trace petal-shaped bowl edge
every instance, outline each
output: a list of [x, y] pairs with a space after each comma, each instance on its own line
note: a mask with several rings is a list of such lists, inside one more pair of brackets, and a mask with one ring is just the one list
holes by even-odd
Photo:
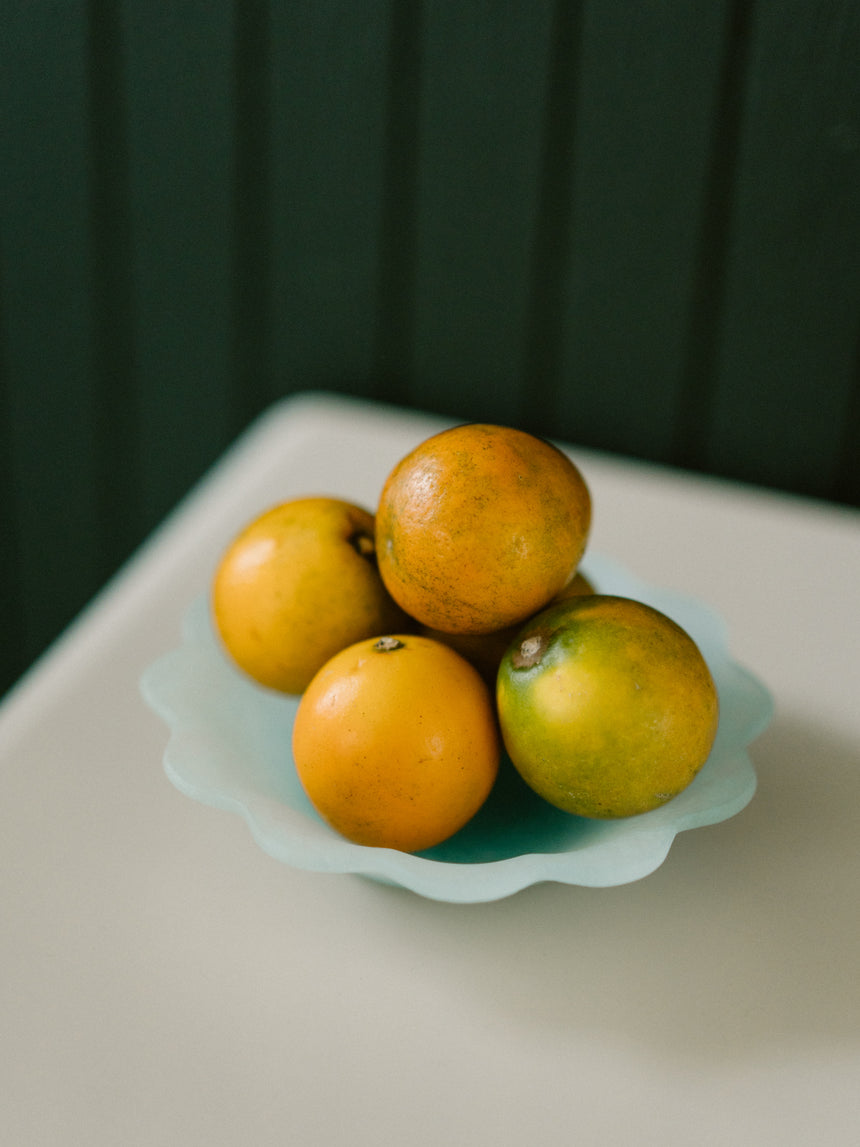
[[662, 864], [677, 833], [728, 819], [743, 809], [755, 793], [756, 777], [747, 749], [772, 718], [773, 702], [765, 686], [730, 657], [725, 625], [716, 613], [695, 600], [645, 584], [619, 564], [601, 555], [589, 555], [583, 567], [600, 591], [643, 600], [673, 618], [694, 637], [707, 660], [720, 694], [720, 727], [711, 757], [691, 785], [670, 803], [650, 813], [617, 821], [587, 821], [558, 812], [525, 789], [508, 761], [503, 761], [499, 782], [485, 809], [451, 841], [420, 855], [363, 846], [345, 840], [322, 822], [300, 788], [290, 753], [290, 735], [298, 700], [261, 688], [240, 674], [226, 659], [214, 634], [206, 596], [198, 597], [185, 616], [181, 644], [146, 669], [140, 682], [143, 698], [171, 730], [163, 761], [166, 774], [177, 789], [194, 800], [243, 816], [258, 846], [277, 860], [300, 869], [360, 875], [406, 888], [427, 898], [459, 903], [495, 901], [544, 880], [599, 888], [631, 882], [647, 876]]

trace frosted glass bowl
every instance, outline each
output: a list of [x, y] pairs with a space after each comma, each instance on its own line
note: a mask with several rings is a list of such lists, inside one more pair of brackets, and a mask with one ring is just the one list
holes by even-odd
[[726, 820], [747, 805], [756, 790], [756, 776], [746, 748], [768, 725], [774, 706], [764, 686], [730, 657], [724, 622], [712, 611], [694, 600], [646, 585], [613, 560], [590, 554], [582, 567], [601, 592], [632, 597], [662, 610], [691, 634], [707, 660], [720, 694], [720, 724], [711, 756], [691, 785], [665, 806], [634, 818], [596, 822], [560, 812], [530, 791], [505, 757], [492, 796], [472, 821], [451, 839], [419, 855], [353, 844], [329, 828], [315, 812], [299, 783], [291, 756], [291, 730], [299, 700], [255, 686], [228, 662], [212, 629], [206, 597], [200, 596], [185, 616], [181, 645], [151, 665], [141, 679], [143, 697], [171, 730], [163, 761], [167, 776], [180, 792], [201, 802], [243, 815], [257, 843], [275, 859], [304, 870], [356, 874], [398, 885], [429, 898], [452, 902], [494, 901], [542, 880], [593, 887], [617, 885], [643, 878], [662, 864], [677, 832]]

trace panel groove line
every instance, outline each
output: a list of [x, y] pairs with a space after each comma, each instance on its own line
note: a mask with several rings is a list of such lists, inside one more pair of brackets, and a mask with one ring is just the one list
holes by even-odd
[[576, 148], [577, 108], [584, 19], [584, 1], [556, 0], [552, 14], [545, 111], [542, 133], [537, 216], [529, 284], [529, 296], [525, 335], [520, 420], [523, 426], [538, 433], [559, 435], [551, 416], [558, 408], [561, 388], [566, 289], [574, 210], [574, 160]]
[[233, 282], [232, 361], [236, 426], [244, 426], [269, 403], [272, 395], [272, 261], [273, 239], [272, 198], [272, 133], [276, 128], [272, 115], [272, 93], [271, 17], [268, 0], [234, 0], [234, 44], [235, 156], [233, 178], [233, 240], [232, 273]]
[[857, 332], [855, 342], [853, 384], [850, 392], [844, 419], [839, 454], [833, 486], [831, 493], [833, 500], [860, 507], [860, 315], [858, 315]]
[[3, 252], [0, 247], [0, 625], [4, 637], [0, 645], [0, 697], [25, 669], [23, 614], [23, 598], [18, 557], [20, 546], [20, 526], [13, 495], [16, 479], [9, 424], [10, 396], [8, 382], [3, 284], [2, 280]]
[[88, 0], [88, 67], [91, 162], [91, 222], [93, 261], [94, 364], [96, 404], [97, 491], [104, 580], [111, 575], [139, 541], [142, 524], [140, 497], [139, 413], [135, 404], [131, 218], [127, 134], [127, 108], [124, 96], [124, 65], [118, 0]]
[[418, 196], [419, 134], [422, 75], [422, 3], [418, 0], [392, 0], [386, 62], [386, 112], [383, 159], [379, 265], [373, 350], [374, 378], [372, 394], [379, 400], [408, 404], [414, 371]]
[[687, 335], [685, 361], [675, 423], [672, 463], [696, 471], [704, 468], [708, 424], [711, 418], [717, 366], [718, 349], [726, 283], [727, 250], [730, 242], [740, 138], [749, 63], [749, 44], [754, 0], [733, 0], [726, 12], [727, 29], [713, 132], [704, 206], [697, 248]]

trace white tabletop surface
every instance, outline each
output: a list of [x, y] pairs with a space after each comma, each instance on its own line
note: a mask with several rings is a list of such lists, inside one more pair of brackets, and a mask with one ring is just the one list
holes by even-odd
[[860, 513], [573, 449], [593, 491], [595, 522], [591, 545], [648, 580], [702, 598], [726, 617], [734, 655], [767, 684], [776, 699], [776, 720], [751, 749], [760, 783], [752, 804], [730, 821], [679, 835], [662, 867], [640, 882], [607, 890], [544, 884], [484, 905], [448, 905], [357, 877], [305, 873], [279, 864], [256, 846], [241, 818], [197, 804], [172, 788], [160, 765], [168, 730], [139, 698], [142, 668], [178, 641], [180, 617], [204, 588], [218, 555], [237, 528], [272, 501], [309, 492], [337, 494], [374, 507], [384, 476], [403, 452], [443, 424], [395, 409], [321, 396], [304, 396], [280, 404], [257, 423], [0, 707], [0, 1143], [16, 1147], [181, 1147], [521, 1145], [819, 1145], [860, 1143], [860, 640]]

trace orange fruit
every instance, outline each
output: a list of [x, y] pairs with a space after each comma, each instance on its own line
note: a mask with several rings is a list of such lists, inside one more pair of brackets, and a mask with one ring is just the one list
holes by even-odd
[[448, 647], [419, 635], [400, 635], [362, 641], [338, 653], [318, 672], [300, 700], [293, 731], [293, 754], [299, 779], [316, 810], [337, 831], [355, 843], [413, 852], [427, 849], [451, 836], [471, 819], [488, 797], [498, 770], [500, 745], [492, 695], [474, 668]]
[[311, 497], [285, 502], [266, 511], [250, 523], [233, 539], [217, 566], [212, 584], [212, 609], [215, 626], [225, 648], [236, 664], [260, 684], [287, 693], [301, 693], [318, 669], [337, 651], [363, 638], [410, 626], [386, 590], [376, 567], [373, 516], [361, 507], [330, 497]]
[[549, 604], [553, 604], [576, 597], [581, 596], [594, 594], [596, 591], [593, 584], [585, 575], [577, 571], [575, 575], [571, 580], [562, 590], [557, 593]]
[[501, 731], [509, 756], [526, 782], [554, 806], [585, 817], [614, 818], [643, 813], [666, 803], [690, 784], [707, 758], [717, 732], [718, 694], [706, 662], [692, 638], [672, 620], [650, 606], [626, 598], [597, 595], [572, 599], [545, 610], [522, 629], [501, 662], [497, 684], [497, 702]]
[[[478, 671], [491, 688], [495, 689], [496, 676], [503, 656], [523, 625], [519, 624], [485, 634], [444, 633], [429, 627], [423, 627], [419, 630], [426, 636], [439, 640], [465, 657]], [[577, 573], [570, 583], [553, 598], [553, 603], [581, 595], [594, 593], [594, 587], [582, 573]]]
[[570, 581], [584, 551], [590, 527], [591, 501], [587, 486], [577, 467], [555, 446], [520, 430], [483, 424], [467, 424], [440, 433], [424, 441], [393, 468], [384, 485], [376, 515], [379, 571], [393, 598], [422, 624], [447, 633], [490, 633], [521, 622], [539, 610]]
[[502, 657], [519, 630], [519, 625], [485, 634], [447, 633], [428, 627], [422, 627], [418, 630], [421, 634], [448, 646], [462, 656], [478, 671], [485, 682], [491, 689], [495, 688], [496, 675]]

